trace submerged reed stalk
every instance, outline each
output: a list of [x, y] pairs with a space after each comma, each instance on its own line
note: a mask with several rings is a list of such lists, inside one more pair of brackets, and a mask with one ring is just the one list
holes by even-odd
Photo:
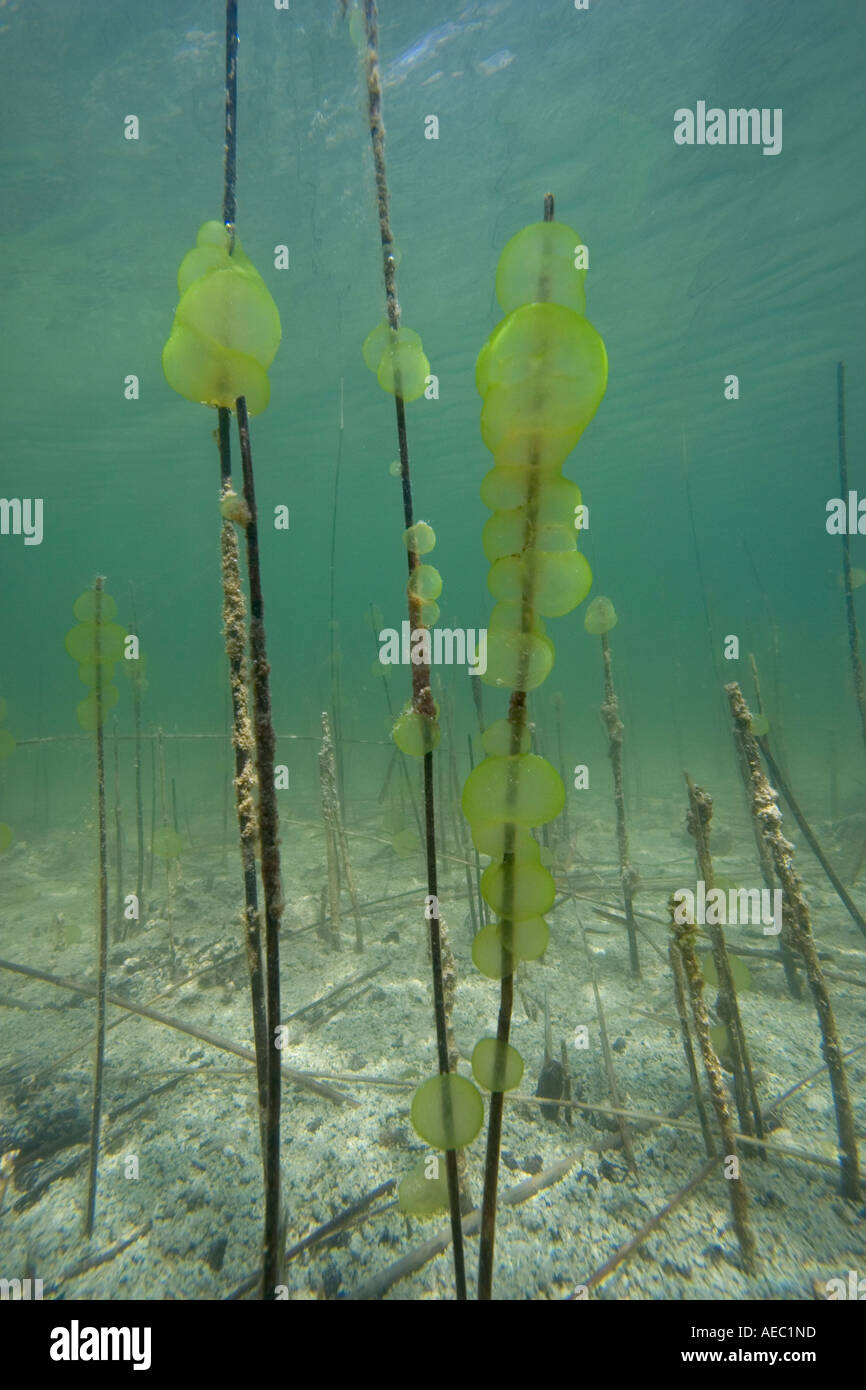
[[[369, 127], [374, 165], [386, 304], [386, 323], [369, 335], [375, 344], [365, 356], [369, 365], [376, 365], [380, 384], [394, 395], [409, 581], [407, 587], [410, 630], [414, 635], [426, 629], [424, 600], [418, 572], [433, 567], [423, 566], [417, 544], [404, 402], [423, 393], [427, 364], [420, 347], [407, 346], [408, 336], [402, 326], [396, 287], [396, 263], [390, 219], [390, 201], [385, 158], [385, 135], [378, 53], [378, 18], [375, 0], [364, 0], [364, 53]], [[438, 889], [435, 823], [433, 748], [438, 740], [437, 710], [430, 687], [430, 660], [412, 665], [412, 706], [400, 719], [409, 736], [397, 742], [407, 752], [412, 741], [423, 758], [424, 819], [427, 883], [425, 914], [429, 932], [439, 1073], [446, 1077], [451, 1071], [447, 1034]], [[446, 1147], [445, 1158], [457, 1300], [467, 1298], [457, 1155], [456, 1147]], [[443, 1092], [443, 1106], [451, 1115], [448, 1090]]]
[[[843, 554], [843, 584], [845, 599], [848, 640], [854, 688], [863, 739], [866, 745], [866, 683], [860, 651], [860, 640], [853, 595], [852, 570], [848, 527], [847, 523], [841, 527]], [[845, 364], [839, 360], [836, 371], [837, 389], [837, 439], [840, 497], [846, 509], [849, 501], [845, 385]]]
[[611, 600], [599, 595], [588, 607], [584, 621], [586, 630], [601, 637], [605, 695], [601, 711], [608, 735], [614, 790], [614, 800], [617, 824], [617, 842], [620, 867], [620, 878], [624, 903], [631, 969], [634, 978], [641, 977], [633, 902], [639, 876], [630, 861], [629, 844], [625, 808], [622, 767], [623, 724], [619, 716], [619, 706], [613, 679], [608, 632], [617, 623], [617, 617]]
[[[132, 692], [134, 724], [135, 752], [136, 830], [137, 856], [136, 895], [140, 922], [144, 920], [145, 914], [143, 899], [144, 857], [144, 835], [142, 789], [141, 718], [141, 698], [146, 685], [143, 672], [144, 660], [140, 653], [137, 661], [123, 663], [129, 676]], [[138, 629], [133, 588], [130, 584], [130, 598], [132, 613], [131, 634], [138, 636]], [[127, 933], [123, 924], [123, 936]]]
[[734, 1223], [745, 1271], [750, 1274], [756, 1273], [756, 1245], [749, 1218], [748, 1194], [744, 1179], [740, 1173], [736, 1139], [727, 1100], [727, 1094], [721, 1066], [712, 1045], [708, 1013], [703, 997], [704, 983], [696, 952], [697, 933], [694, 923], [677, 921], [680, 914], [671, 899], [671, 917], [673, 937], [682, 962], [691, 1003], [692, 1016], [708, 1081], [712, 1101], [721, 1133], [726, 1166], [726, 1178]]
[[[229, 672], [235, 774], [233, 782], [244, 889], [244, 941], [250, 987], [258, 1092], [264, 1163], [265, 1118], [268, 1099], [268, 1038], [255, 854], [257, 827], [255, 802], [256, 778], [253, 760], [253, 735], [249, 717], [246, 656], [246, 609], [241, 583], [236, 532], [232, 523], [224, 519], [221, 525], [221, 565], [223, 596], [223, 632]], [[223, 495], [230, 487], [229, 410], [219, 409], [219, 436]]]
[[[718, 985], [717, 1014], [726, 1030], [730, 1049], [735, 1095], [741, 1134], [764, 1138], [764, 1128], [746, 1039], [739, 1008], [734, 980], [722, 927], [716, 922], [707, 921]], [[697, 859], [706, 892], [710, 893], [716, 884], [709, 844], [712, 815], [712, 798], [685, 773], [689, 799], [687, 830], [695, 842]]]
[[279, 929], [283, 909], [278, 814], [275, 781], [275, 736], [272, 719], [262, 587], [259, 558], [256, 500], [246, 400], [240, 396], [236, 403], [242, 461], [244, 497], [249, 517], [245, 527], [250, 601], [250, 622], [249, 633], [254, 733], [259, 794], [258, 823], [262, 880], [265, 911], [266, 1006], [268, 1038], [268, 1103], [266, 1115], [266, 1150], [265, 1231], [263, 1255], [263, 1297], [275, 1299], [282, 1261], [282, 1217], [280, 1201], [280, 1135], [281, 1077], [278, 1052], [280, 1027]]
[[[262, 1124], [265, 1183], [265, 1218], [262, 1263], [262, 1297], [277, 1298], [282, 1251], [279, 1148], [281, 1106], [279, 936], [282, 899], [272, 720], [249, 415], [266, 410], [271, 395], [267, 372], [282, 339], [279, 312], [262, 278], [243, 249], [236, 230], [238, 0], [226, 0], [225, 59], [225, 137], [222, 220], [203, 223], [178, 272], [179, 298], [169, 338], [163, 349], [162, 364], [168, 384], [185, 399], [217, 408], [221, 475], [220, 511], [225, 521], [245, 530], [250, 602], [249, 644], [252, 693], [252, 739], [248, 712], [241, 710], [244, 612], [240, 596], [236, 544], [223, 526], [223, 602], [235, 717], [236, 788], [245, 883], [247, 953], [250, 966], [260, 1099], [264, 1088], [266, 1103]], [[249, 852], [251, 812], [242, 802], [253, 795], [248, 768], [254, 746], [258, 785], [257, 823], [264, 904], [264, 990], [265, 1034], [262, 1038], [261, 997], [257, 982], [261, 946], [256, 942], [259, 920], [252, 891], [255, 875]], [[229, 414], [236, 412], [243, 476], [243, 497], [231, 487]]]
[[484, 975], [501, 983], [496, 1036], [481, 1038], [473, 1053], [473, 1074], [490, 1096], [480, 1234], [478, 1296], [485, 1301], [492, 1297], [498, 1179], [505, 1093], [520, 1084], [524, 1061], [510, 1042], [516, 967], [521, 960], [535, 960], [545, 951], [550, 934], [544, 917], [554, 904], [557, 889], [532, 830], [557, 818], [565, 802], [565, 787], [554, 766], [532, 751], [527, 698], [551, 673], [555, 653], [543, 620], [568, 614], [584, 600], [593, 581], [589, 565], [576, 546], [582, 502], [579, 487], [561, 475], [562, 466], [595, 413], [607, 387], [607, 360], [603, 340], [584, 316], [586, 249], [575, 230], [554, 220], [554, 195], [545, 196], [543, 220], [522, 229], [505, 245], [497, 266], [496, 295], [505, 316], [481, 348], [476, 367], [476, 384], [483, 401], [480, 432], [495, 461], [481, 485], [481, 499], [492, 513], [483, 530], [484, 551], [491, 564], [487, 587], [497, 601], [489, 620], [486, 683], [510, 692], [507, 717], [486, 726], [481, 740], [487, 757], [471, 771], [463, 791], [463, 806], [476, 849], [492, 858], [481, 879], [481, 894], [500, 919], [482, 928], [473, 942], [473, 962]]
[[94, 1076], [88, 1171], [88, 1187], [84, 1225], [86, 1237], [93, 1235], [100, 1145], [105, 1043], [108, 932], [107, 834], [106, 823], [103, 718], [103, 676], [104, 646], [102, 638], [102, 613], [104, 576], [97, 576], [94, 586], [93, 620], [94, 624], [94, 688], [97, 787], [98, 881], [98, 900], [99, 922], [97, 975], [97, 1012], [95, 1038]]
[[803, 894], [801, 881], [793, 863], [792, 847], [781, 832], [782, 817], [777, 804], [777, 797], [762, 771], [757, 743], [751, 731], [752, 717], [739, 686], [733, 682], [725, 687], [732, 714], [735, 738], [748, 771], [752, 813], [769, 848], [791, 915], [791, 942], [804, 961], [807, 979], [817, 1013], [822, 1036], [822, 1052], [829, 1072], [839, 1142], [842, 1194], [850, 1200], [859, 1201], [861, 1194], [857, 1140], [840, 1039], [812, 933], [810, 913]]
[[[355, 950], [361, 952], [364, 948], [360, 901], [351, 862], [339, 798], [337, 762], [335, 755], [335, 748], [327, 713], [322, 711], [322, 724], [323, 742], [319, 757], [320, 776], [327, 845], [332, 845], [335, 861], [339, 862], [350, 898], [355, 928]], [[339, 941], [339, 890], [337, 890], [337, 914], [332, 923], [334, 933]], [[329, 883], [331, 853], [329, 847]]]

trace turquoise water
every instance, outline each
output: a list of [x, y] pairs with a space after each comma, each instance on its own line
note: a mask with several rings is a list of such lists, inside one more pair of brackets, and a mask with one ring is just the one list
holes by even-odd
[[[748, 652], [756, 654], [777, 754], [849, 887], [864, 832], [862, 750], [847, 649], [839, 538], [826, 534], [826, 502], [837, 494], [836, 362], [846, 362], [850, 487], [860, 484], [865, 276], [855, 232], [862, 218], [862, 13], [854, 1], [712, 5], [498, 0], [454, 6], [381, 1], [380, 38], [388, 169], [403, 321], [421, 333], [440, 396], [407, 405], [416, 514], [434, 526], [448, 626], [481, 629], [489, 617], [479, 484], [491, 461], [481, 441], [473, 364], [500, 313], [493, 290], [497, 259], [511, 235], [541, 217], [545, 192], [590, 249], [586, 312], [608, 346], [609, 390], [565, 470], [580, 485], [592, 519], [580, 546], [621, 616], [612, 645], [626, 735], [626, 793], [652, 937], [666, 951], [666, 896], [692, 878], [682, 768], [711, 791], [735, 845], [720, 872], [759, 886], [720, 683], [737, 679], [753, 701]], [[150, 761], [160, 729], [184, 847], [179, 886], [158, 865], [131, 942], [144, 973], [137, 982], [119, 950], [109, 982], [144, 1003], [172, 981], [165, 952], [169, 897], [183, 967], [199, 968], [216, 941], [241, 943], [220, 600], [216, 415], [172, 393], [159, 364], [177, 300], [176, 269], [202, 221], [221, 217], [224, 19], [220, 4], [9, 3], [1, 7], [3, 224], [3, 497], [44, 500], [42, 543], [1, 534], [3, 695], [17, 748], [3, 764], [1, 816], [14, 833], [0, 880], [2, 956], [66, 978], [93, 978], [94, 750], [75, 719], [83, 690], [63, 643], [75, 599], [101, 572], [128, 625], [133, 591], [149, 683], [143, 700], [145, 837], [162, 817]], [[240, 2], [238, 231], [281, 311], [283, 341], [270, 372], [271, 404], [251, 425], [261, 515], [289, 507], [289, 530], [262, 525], [262, 557], [277, 756], [290, 782], [281, 792], [287, 932], [309, 928], [300, 945], [283, 944], [285, 1008], [299, 1009], [355, 970], [349, 917], [339, 958], [313, 931], [325, 878], [317, 764], [321, 710], [338, 705], [345, 814], [364, 902], [418, 889], [414, 900], [365, 910], [370, 963], [383, 965], [384, 1011], [418, 990], [411, 1019], [389, 1022], [380, 1054], [375, 1000], [297, 1044], [300, 1068], [349, 1073], [436, 1068], [421, 912], [423, 860], [394, 851], [393, 834], [414, 828], [407, 791], [381, 793], [391, 754], [369, 605], [393, 628], [405, 615], [405, 554], [393, 406], [363, 364], [361, 344], [384, 310], [363, 69], [338, 4], [294, 0], [289, 10]], [[121, 1278], [95, 1270], [66, 1297], [155, 1297], [170, 1266], [181, 1297], [224, 1297], [254, 1269], [261, 1217], [255, 1116], [191, 1173], [182, 1154], [159, 1148], [184, 1093], [196, 1136], [219, 1129], [232, 1082], [187, 1092], [187, 1080], [124, 1144], [160, 1154], [134, 1191], [104, 1176], [104, 1244], [151, 1220]], [[546, 756], [559, 763], [554, 694], [562, 694], [562, 765], [590, 768], [590, 791], [568, 790], [572, 842], [556, 866], [561, 891], [578, 867], [606, 910], [621, 910], [599, 654], [576, 612], [549, 622], [557, 666], [530, 706]], [[410, 1094], [344, 1082], [362, 1109], [330, 1114], [332, 1158], [297, 1136], [313, 1112], [287, 1088], [284, 1122], [290, 1244], [380, 1183], [402, 1174], [422, 1149], [407, 1120]], [[623, 1214], [578, 1218], [574, 1185], [544, 1238], [529, 1215], [514, 1246], [503, 1237], [498, 1297], [563, 1297], [684, 1183], [701, 1161], [700, 1137], [669, 1131], [641, 1161]], [[2, 976], [0, 1148], [13, 1149], [37, 1102], [43, 1132], [58, 1124], [46, 1102], [54, 1074], [89, 1113], [88, 1042], [92, 1004], [57, 1015], [57, 1057], [46, 1056], [43, 1013], [67, 995], [8, 973]], [[620, 1083], [636, 1112], [686, 1102], [687, 1087], [664, 958], [645, 947], [648, 996], [629, 984], [621, 925], [599, 961], [624, 1050]], [[757, 1206], [766, 1296], [799, 1298], [864, 1254], [840, 1224], [807, 1270], [806, 1212], [836, 1202], [832, 1167], [777, 1161], [784, 1211]], [[532, 1095], [543, 1052], [542, 998], [549, 990], [557, 1041], [591, 1018], [586, 958], [567, 904], [550, 918], [556, 954], [528, 967], [524, 1095]], [[750, 1013], [765, 1103], [821, 1062], [811, 1005], [786, 999], [775, 966], [758, 972]], [[435, 1228], [391, 1213], [333, 1254], [292, 1264], [291, 1297], [344, 1295]], [[34, 1249], [49, 1281], [73, 1263], [85, 1178], [58, 1177], [41, 1204], [4, 1212], [0, 1273]], [[496, 987], [472, 971], [461, 841], [444, 787], [445, 908], [458, 961], [457, 1030], [463, 1056], [495, 1021]], [[665, 1271], [610, 1290], [617, 1297], [742, 1297], [761, 1289], [699, 1254], [728, 1216], [723, 1185], [680, 1217], [694, 1275]], [[698, 106], [782, 110], [782, 148], [676, 144], [675, 111]], [[861, 938], [785, 813], [820, 943], [841, 971], [866, 979]], [[573, 1132], [514, 1109], [509, 1147], [551, 1163], [598, 1136], [580, 1120]], [[136, 850], [131, 695], [124, 683], [116, 716], [123, 861], [134, 885]], [[209, 1226], [190, 1214], [228, 1200], [227, 1145], [245, 1169], [236, 1215], [242, 1234], [218, 1270], [205, 1260]], [[164, 1010], [243, 1041], [249, 1030], [243, 969], [218, 1009], [182, 992]], [[462, 783], [475, 715], [464, 671], [442, 669], [440, 692], [454, 730], [442, 745]], [[824, 1080], [821, 1109], [801, 1109], [786, 1142], [827, 1156], [835, 1132]], [[108, 1035], [107, 1111], [135, 1098], [137, 1049], [115, 1051]], [[836, 983], [840, 1032], [850, 1048], [861, 1039], [862, 990]], [[446, 1257], [391, 1297], [451, 1297]], [[188, 1043], [158, 1028], [154, 1070], [190, 1066]], [[209, 1195], [185, 1217], [159, 1213], [189, 1180]], [[849, 1077], [860, 1134], [864, 1126], [861, 1058]], [[409, 697], [408, 675], [398, 668], [388, 686], [395, 711]], [[506, 713], [502, 694], [484, 692], [489, 718]], [[393, 1147], [376, 1140], [385, 1122], [404, 1131]], [[586, 1098], [608, 1103], [600, 1070]], [[728, 634], [740, 637], [739, 660], [723, 659]], [[109, 737], [109, 814], [114, 815], [113, 744]], [[724, 399], [728, 374], [739, 376], [739, 400]], [[128, 115], [138, 116], [139, 139], [123, 138]], [[110, 895], [118, 888], [111, 821]], [[556, 1270], [537, 1251], [554, 1241]], [[851, 563], [866, 566], [856, 535]]]

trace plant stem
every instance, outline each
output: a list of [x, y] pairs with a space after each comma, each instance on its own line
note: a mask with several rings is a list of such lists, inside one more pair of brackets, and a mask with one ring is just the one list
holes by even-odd
[[272, 722], [263, 597], [259, 556], [256, 499], [246, 400], [239, 396], [236, 405], [243, 474], [243, 491], [250, 517], [245, 528], [250, 600], [250, 623], [249, 632], [254, 731], [259, 794], [258, 825], [265, 914], [265, 979], [268, 1046], [268, 1102], [266, 1116], [266, 1148], [265, 1227], [263, 1257], [263, 1298], [275, 1299], [282, 1260], [282, 1224], [280, 1198], [280, 1138], [281, 1072], [276, 1051], [279, 1045], [280, 1021], [279, 934], [282, 903], [279, 827], [275, 782], [275, 736]]
[[91, 1122], [87, 1201], [85, 1216], [85, 1233], [88, 1238], [92, 1235], [94, 1223], [100, 1142], [105, 1040], [108, 922], [107, 845], [105, 798], [103, 719], [103, 675], [101, 663], [101, 639], [103, 576], [97, 576], [94, 587], [95, 660], [95, 686], [98, 842], [98, 894], [99, 916], [97, 1002], [93, 1098]]
[[[368, 101], [368, 116], [376, 180], [377, 202], [388, 324], [396, 332], [400, 325], [400, 310], [396, 288], [396, 265], [390, 219], [378, 53], [377, 7], [374, 0], [364, 0], [365, 45], [365, 72]], [[436, 856], [433, 750], [423, 755], [424, 816], [427, 872], [427, 909], [425, 913], [429, 928], [438, 1059], [440, 1075], [450, 1072], [444, 997]], [[446, 1167], [457, 1300], [466, 1299], [465, 1263], [461, 1217], [457, 1151], [446, 1150]], [[400, 461], [404, 526], [407, 530], [415, 523], [404, 402], [400, 389], [399, 373], [395, 373], [395, 410]], [[430, 687], [430, 667], [422, 664], [412, 666], [412, 708], [425, 719], [436, 722], [436, 710]], [[423, 626], [420, 599], [408, 592], [410, 631], [419, 631]], [[421, 561], [415, 548], [407, 549], [409, 577]]]

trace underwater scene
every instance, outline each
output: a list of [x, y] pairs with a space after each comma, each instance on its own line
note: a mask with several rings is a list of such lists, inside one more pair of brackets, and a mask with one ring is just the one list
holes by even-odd
[[856, 1], [644, 0], [121, 0], [0, 0], [0, 167], [4, 190], [0, 672], [0, 1300], [826, 1301], [866, 1298], [866, 791], [864, 347], [862, 6]]

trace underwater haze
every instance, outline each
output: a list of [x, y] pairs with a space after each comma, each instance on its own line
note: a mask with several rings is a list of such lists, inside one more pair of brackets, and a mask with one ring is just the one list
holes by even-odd
[[[866, 996], [866, 699], [858, 652], [866, 579], [864, 260], [862, 6], [855, 0], [647, 4], [646, 0], [378, 0], [313, 0], [238, 3], [236, 218], [225, 216], [226, 7], [217, 0], [0, 0], [0, 179], [3, 183], [0, 762], [0, 1297], [39, 1279], [45, 1300], [454, 1299], [463, 1240], [467, 1296], [508, 1300], [808, 1300], [847, 1297], [849, 1270], [865, 1280]], [[267, 650], [241, 654], [256, 594], [244, 566], [257, 530]], [[243, 417], [248, 406], [257, 518], [242, 483]], [[243, 605], [240, 647], [223, 629], [226, 595]], [[254, 961], [267, 980], [257, 1016]], [[382, 240], [385, 176], [392, 242]]]

